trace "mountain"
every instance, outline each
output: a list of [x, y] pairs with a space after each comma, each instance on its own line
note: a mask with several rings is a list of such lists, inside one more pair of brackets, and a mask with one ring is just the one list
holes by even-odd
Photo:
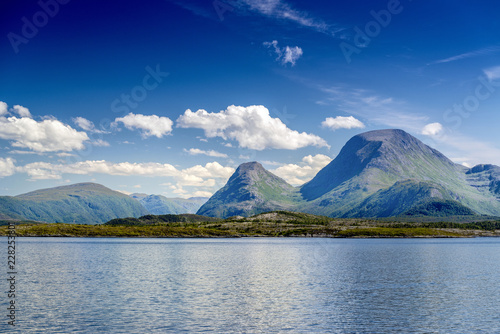
[[[366, 132], [355, 136], [348, 141], [337, 156], [312, 179], [301, 187], [294, 188], [255, 162], [241, 165], [225, 186], [220, 190], [199, 210], [198, 214], [220, 217], [235, 215], [247, 216], [270, 210], [289, 210], [333, 217], [385, 217], [403, 215], [431, 214], [439, 216], [452, 214], [456, 215], [483, 214], [500, 216], [500, 167], [489, 165], [480, 165], [470, 169], [454, 163], [441, 153], [426, 145], [416, 138], [401, 130], [390, 129]], [[269, 183], [272, 187], [264, 188], [260, 185]]]
[[264, 169], [260, 163], [256, 162], [250, 162], [240, 165], [228, 181], [225, 186], [218, 191], [198, 210], [197, 214], [200, 215], [216, 217], [227, 217], [239, 215], [244, 216], [249, 216], [267, 211], [284, 210], [292, 210], [300, 200], [300, 194], [298, 190], [279, 177]]
[[154, 215], [177, 214], [183, 214], [188, 213], [192, 214], [196, 213], [201, 206], [208, 201], [208, 197], [192, 197], [187, 199], [179, 198], [169, 198], [159, 195], [151, 195], [135, 193], [129, 196], [139, 201], [144, 207], [147, 210]]
[[466, 177], [469, 183], [480, 191], [484, 193], [489, 193], [496, 197], [500, 201], [500, 167], [494, 165], [488, 164], [486, 165], [482, 164], [473, 167], [466, 172]]
[[148, 214], [147, 210], [137, 201], [121, 193], [94, 183], [81, 183], [72, 185], [39, 190], [16, 196], [0, 196], [0, 215], [8, 217], [12, 219], [33, 220], [49, 222], [56, 222], [90, 224], [103, 223], [115, 218], [130, 217], [139, 217]]
[[383, 217], [403, 214], [424, 199], [434, 198], [455, 201], [479, 214], [500, 215], [500, 203], [489, 191], [485, 191], [471, 185], [471, 177], [466, 177], [468, 169], [451, 161], [438, 151], [429, 147], [416, 138], [401, 130], [378, 130], [360, 134], [349, 140], [335, 159], [318, 173], [312, 180], [302, 186], [300, 190], [307, 203], [299, 208], [301, 211], [339, 217]]

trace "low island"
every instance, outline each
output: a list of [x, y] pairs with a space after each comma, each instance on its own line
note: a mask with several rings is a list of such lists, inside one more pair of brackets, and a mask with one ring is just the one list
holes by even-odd
[[[347, 238], [351, 237], [366, 238], [400, 238], [423, 237], [433, 238], [466, 237], [483, 237], [500, 236], [500, 220], [495, 217], [479, 216], [423, 217], [374, 219], [334, 218], [303, 213], [280, 211], [273, 211], [252, 216], [247, 218], [239, 216], [222, 219], [190, 214], [170, 215], [146, 215], [139, 218], [120, 218], [111, 220], [103, 224], [90, 225], [86, 224], [44, 223], [32, 221], [15, 221], [16, 236], [24, 237], [166, 237], [307, 237]], [[8, 234], [8, 225], [13, 221], [3, 221], [0, 227], [0, 235], [4, 236]]]

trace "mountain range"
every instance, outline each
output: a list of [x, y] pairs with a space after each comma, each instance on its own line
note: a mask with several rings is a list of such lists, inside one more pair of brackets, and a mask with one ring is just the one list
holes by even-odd
[[129, 196], [94, 183], [84, 183], [39, 190], [16, 196], [0, 196], [0, 220], [33, 220], [37, 221], [92, 224], [103, 223], [115, 218], [140, 217], [145, 215], [192, 214], [222, 218], [234, 216], [250, 216], [269, 211], [293, 211], [333, 217], [370, 218], [404, 216], [426, 216], [481, 215], [500, 216], [500, 167], [492, 165], [480, 165], [470, 168], [454, 163], [442, 154], [404, 131], [391, 129], [366, 132], [355, 136], [348, 141], [334, 160], [317, 173], [313, 179], [301, 186], [294, 187], [281, 178], [268, 171], [259, 162], [249, 162], [240, 165], [224, 186], [209, 199], [197, 197], [187, 199], [169, 198], [159, 195], [133, 194]]
[[313, 179], [299, 187], [293, 187], [284, 180], [266, 170], [257, 162], [241, 164], [224, 187], [217, 192], [198, 210], [197, 214], [223, 218], [234, 215], [247, 216], [266, 211], [285, 210], [309, 213], [335, 217], [386, 217], [404, 215], [459, 215], [476, 214], [500, 216], [500, 167], [491, 165], [480, 165], [470, 168], [454, 163], [441, 153], [402, 130], [389, 129], [366, 132], [355, 136], [348, 141], [335, 159], [317, 173]]
[[147, 210], [137, 201], [124, 194], [94, 183], [81, 183], [77, 184], [39, 190], [16, 196], [0, 196], [0, 218], [5, 219], [32, 220], [36, 221], [91, 224], [102, 223], [118, 217], [137, 217], [148, 214]]
[[201, 206], [208, 201], [209, 197], [192, 197], [187, 199], [181, 198], [170, 198], [160, 195], [150, 195], [139, 193], [130, 194], [130, 197], [139, 201], [149, 213], [154, 215], [177, 214], [195, 214]]
[[0, 220], [30, 220], [34, 221], [89, 224], [104, 223], [116, 218], [137, 217], [152, 214], [158, 215], [194, 213], [209, 199], [200, 197], [191, 199], [169, 198], [158, 195], [134, 194], [128, 196], [120, 192], [112, 190], [102, 185], [94, 183], [79, 183], [71, 185], [38, 190], [17, 196], [0, 196]]

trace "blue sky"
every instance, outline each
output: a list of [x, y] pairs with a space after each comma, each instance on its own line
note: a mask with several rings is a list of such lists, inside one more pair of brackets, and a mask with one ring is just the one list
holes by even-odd
[[460, 2], [452, 1], [300, 1], [284, 0], [148, 1], [98, 1], [66, 0], [14, 1], [3, 1], [0, 16], [0, 195], [14, 195], [41, 188], [91, 181], [125, 192], [141, 192], [175, 197], [208, 196], [221, 187], [239, 164], [255, 160], [296, 186], [307, 181], [337, 154], [348, 139], [361, 132], [389, 128], [403, 129], [439, 150], [455, 162], [470, 166], [480, 163], [500, 164], [500, 143], [497, 129], [500, 119], [500, 4], [495, 1]]

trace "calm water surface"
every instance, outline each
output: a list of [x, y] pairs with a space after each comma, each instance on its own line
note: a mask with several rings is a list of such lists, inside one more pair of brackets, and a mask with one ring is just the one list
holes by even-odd
[[[500, 333], [500, 239], [489, 238], [467, 239], [308, 239], [304, 238], [180, 239], [61, 238], [17, 238], [17, 328], [20, 333], [99, 333], [230, 332], [283, 332], [388, 333], [392, 332], [419, 333]], [[6, 293], [1, 299], [3, 312], [0, 332], [7, 332]], [[7, 238], [0, 238], [1, 243], [6, 250]], [[2, 279], [4, 292], [8, 289], [6, 280]], [[7, 276], [6, 262], [2, 271]]]

